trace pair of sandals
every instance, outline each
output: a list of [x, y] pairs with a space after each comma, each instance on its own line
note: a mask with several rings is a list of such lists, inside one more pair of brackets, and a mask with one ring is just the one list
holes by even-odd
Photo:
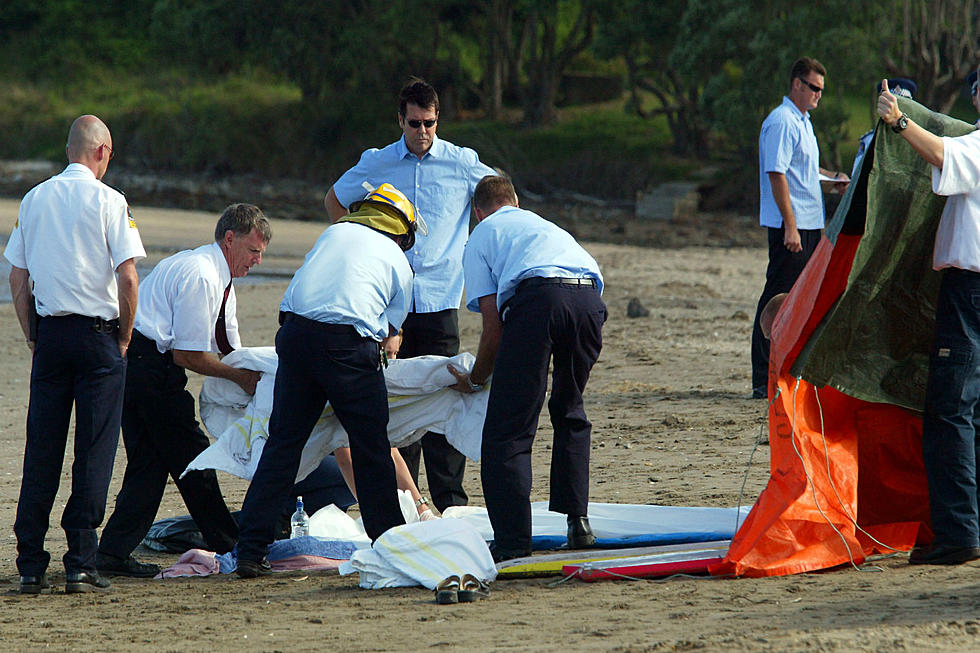
[[490, 588], [488, 583], [470, 574], [466, 574], [461, 577], [457, 575], [452, 575], [442, 580], [435, 588], [435, 599], [438, 604], [450, 604], [474, 602], [489, 597], [490, 593]]

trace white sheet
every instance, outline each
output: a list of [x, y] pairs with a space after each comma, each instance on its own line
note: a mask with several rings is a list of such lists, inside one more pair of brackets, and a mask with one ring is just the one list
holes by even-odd
[[[470, 353], [464, 353], [453, 357], [427, 356], [392, 361], [384, 372], [389, 395], [389, 439], [393, 447], [405, 446], [417, 440], [428, 431], [444, 433], [450, 444], [474, 461], [479, 460], [488, 391], [465, 395], [448, 388], [456, 380], [445, 367], [450, 362], [458, 369], [469, 371], [475, 359]], [[262, 371], [254, 397], [250, 397], [233, 382], [215, 377], [206, 378], [200, 394], [200, 412], [205, 425], [216, 441], [189, 464], [185, 472], [201, 469], [216, 469], [250, 480], [255, 471], [268, 434], [268, 422], [271, 414], [277, 358], [273, 347], [239, 348], [222, 360], [229, 365]], [[348, 446], [348, 437], [328, 404], [303, 450], [296, 482], [300, 481], [316, 468], [324, 457], [339, 447]]]

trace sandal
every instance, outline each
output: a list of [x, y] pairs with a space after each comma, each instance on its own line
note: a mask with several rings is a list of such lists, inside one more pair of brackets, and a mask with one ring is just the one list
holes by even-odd
[[435, 589], [435, 599], [438, 604], [454, 604], [459, 602], [460, 578], [458, 575], [451, 575], [440, 582]]
[[472, 602], [489, 597], [490, 593], [490, 588], [488, 583], [470, 574], [465, 574], [461, 581], [461, 585], [457, 593], [458, 597], [458, 602]]

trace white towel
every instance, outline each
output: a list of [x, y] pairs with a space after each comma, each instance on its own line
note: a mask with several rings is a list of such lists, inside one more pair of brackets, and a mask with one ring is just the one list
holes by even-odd
[[[429, 431], [444, 433], [449, 443], [472, 460], [479, 460], [488, 391], [463, 395], [449, 388], [456, 380], [445, 367], [450, 362], [458, 369], [470, 370], [475, 359], [470, 353], [463, 353], [451, 358], [428, 356], [391, 361], [384, 374], [389, 395], [389, 439], [393, 447], [404, 446], [416, 441]], [[222, 359], [229, 365], [262, 371], [254, 396], [250, 397], [233, 382], [215, 377], [206, 377], [200, 395], [200, 412], [205, 425], [217, 441], [191, 461], [185, 472], [202, 469], [216, 469], [251, 480], [268, 435], [268, 423], [272, 408], [275, 373], [277, 362], [274, 347], [240, 348]], [[328, 404], [303, 450], [296, 481], [300, 481], [316, 468], [324, 457], [339, 447], [348, 446], [348, 437]]]
[[496, 578], [496, 567], [486, 543], [478, 530], [463, 520], [453, 518], [414, 523], [389, 529], [376, 540], [371, 550], [358, 550], [349, 562], [341, 565], [340, 574], [360, 573], [360, 586], [369, 589], [421, 585], [432, 590], [447, 576], [471, 574], [477, 578], [489, 582]]

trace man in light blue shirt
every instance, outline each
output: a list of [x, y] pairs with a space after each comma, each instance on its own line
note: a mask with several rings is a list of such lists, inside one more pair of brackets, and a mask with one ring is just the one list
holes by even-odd
[[412, 289], [412, 271], [402, 251], [412, 248], [418, 221], [412, 204], [394, 186], [385, 183], [352, 206], [353, 212], [325, 230], [293, 278], [281, 302], [280, 329], [275, 339], [278, 361], [268, 439], [243, 504], [238, 549], [238, 575], [249, 579], [271, 571], [265, 557], [275, 534], [280, 507], [295, 482], [302, 450], [328, 402], [349, 437], [357, 496], [365, 529], [373, 541], [388, 529], [404, 523], [397, 495], [396, 473], [387, 433], [388, 397], [381, 365], [380, 342], [399, 329], [408, 311]]
[[762, 311], [772, 297], [790, 290], [818, 244], [824, 224], [824, 208], [819, 178], [821, 174], [845, 182], [849, 179], [846, 174], [826, 170], [819, 167], [819, 151], [809, 112], [817, 107], [824, 88], [825, 69], [817, 60], [805, 57], [796, 61], [791, 70], [789, 95], [771, 112], [762, 125], [759, 142], [760, 162], [760, 224], [768, 229], [769, 257], [765, 286], [759, 301], [752, 336], [752, 377], [753, 397], [766, 398], [768, 387], [769, 342], [762, 333], [759, 319]]
[[[402, 138], [382, 149], [371, 148], [365, 151], [356, 165], [341, 176], [327, 193], [324, 202], [330, 218], [335, 221], [344, 216], [350, 203], [363, 197], [366, 183], [371, 188], [388, 181], [406, 194], [427, 223], [430, 233], [420, 237], [406, 254], [416, 275], [410, 312], [404, 323], [401, 336], [388, 339], [384, 345], [389, 356], [457, 355], [459, 347], [458, 320], [457, 313], [463, 293], [462, 253], [469, 225], [471, 196], [479, 180], [495, 172], [480, 161], [475, 151], [455, 145], [436, 136], [439, 114], [439, 99], [434, 87], [419, 79], [413, 79], [401, 89], [398, 123], [403, 132]], [[465, 457], [446, 442], [444, 434], [427, 433], [419, 443], [400, 449], [417, 485], [420, 454], [424, 450], [427, 481], [434, 505], [441, 511], [452, 505], [466, 505], [468, 498], [462, 486]]]
[[466, 245], [463, 257], [468, 309], [482, 314], [483, 326], [478, 353], [470, 375], [450, 367], [460, 392], [477, 392], [493, 376], [482, 438], [481, 476], [488, 513], [494, 533], [493, 556], [497, 562], [531, 553], [531, 450], [546, 392], [549, 364], [553, 362], [552, 391], [548, 406], [554, 433], [550, 481], [550, 510], [567, 514], [569, 548], [589, 547], [596, 542], [587, 518], [591, 427], [584, 409], [582, 394], [602, 346], [601, 330], [608, 314], [600, 295], [603, 283], [597, 263], [568, 233], [532, 212], [520, 209], [513, 186], [507, 178], [492, 175], [479, 182], [473, 200], [478, 223]]

